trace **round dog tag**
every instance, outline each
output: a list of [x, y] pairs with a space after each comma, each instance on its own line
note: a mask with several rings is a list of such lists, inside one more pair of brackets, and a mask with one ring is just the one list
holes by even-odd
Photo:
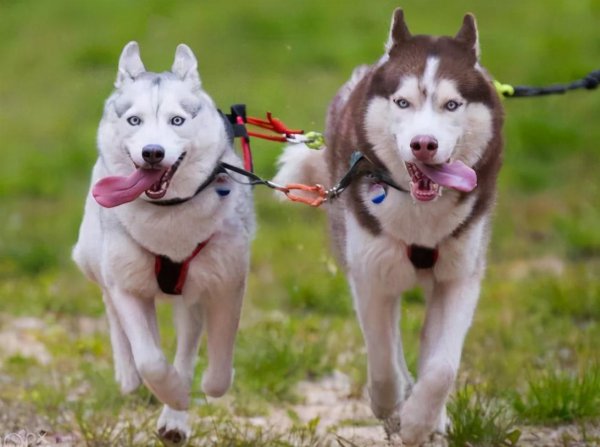
[[368, 193], [369, 197], [372, 203], [377, 205], [382, 203], [385, 199], [387, 195], [387, 190], [382, 184], [378, 183], [373, 183], [369, 186]]
[[231, 191], [231, 187], [230, 180], [227, 174], [219, 174], [215, 180], [215, 190], [217, 194], [221, 197], [225, 197], [229, 195]]

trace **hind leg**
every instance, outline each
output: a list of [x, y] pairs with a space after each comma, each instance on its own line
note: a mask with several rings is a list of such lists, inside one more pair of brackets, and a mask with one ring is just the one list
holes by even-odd
[[[202, 328], [202, 310], [199, 303], [187, 304], [184, 297], [173, 297], [174, 312], [173, 316], [177, 334], [177, 349], [174, 362], [174, 366], [189, 388], [191, 387]], [[169, 446], [178, 446], [183, 444], [191, 433], [188, 421], [188, 411], [178, 411], [165, 404], [157, 424], [158, 433], [163, 443]]]
[[189, 386], [173, 366], [169, 364], [161, 349], [157, 329], [155, 305], [153, 299], [141, 299], [125, 291], [117, 289], [110, 291], [116, 313], [129, 342], [136, 367], [144, 382], [159, 400], [177, 410], [187, 409], [189, 402]]
[[454, 383], [458, 369], [463, 345], [478, 299], [480, 287], [480, 275], [475, 274], [470, 277], [436, 283], [428, 303], [427, 313], [422, 336], [422, 347], [419, 371], [419, 378], [401, 412], [402, 425], [400, 434], [405, 444], [417, 444], [423, 442], [431, 432], [445, 423], [445, 403]]
[[103, 300], [105, 304], [106, 312], [109, 325], [110, 335], [115, 371], [115, 377], [120, 386], [122, 393], [126, 394], [131, 392], [138, 388], [141, 383], [141, 379], [136, 368], [131, 350], [130, 344], [120, 322], [110, 295], [105, 288], [103, 291]]

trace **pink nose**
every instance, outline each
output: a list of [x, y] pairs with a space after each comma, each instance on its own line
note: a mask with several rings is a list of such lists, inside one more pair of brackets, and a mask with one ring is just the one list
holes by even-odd
[[410, 146], [414, 155], [418, 160], [423, 161], [430, 161], [435, 155], [437, 151], [438, 146], [438, 142], [436, 138], [430, 135], [418, 135], [413, 137], [411, 141]]

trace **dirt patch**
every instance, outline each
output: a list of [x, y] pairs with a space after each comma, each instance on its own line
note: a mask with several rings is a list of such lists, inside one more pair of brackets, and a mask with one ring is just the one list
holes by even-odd
[[[350, 447], [370, 447], [399, 446], [403, 444], [397, 439], [388, 442], [381, 424], [371, 413], [366, 393], [360, 398], [350, 398], [351, 386], [350, 378], [337, 370], [334, 374], [317, 382], [301, 382], [298, 386], [298, 395], [303, 396], [304, 400], [301, 404], [292, 406], [292, 410], [304, 424], [316, 418], [320, 421], [316, 429], [324, 438], [323, 446]], [[600, 425], [568, 425], [556, 427], [518, 427], [522, 434], [518, 445], [525, 447], [587, 447], [600, 446]], [[267, 418], [261, 418], [261, 425], [279, 427], [292, 425], [291, 419], [283, 412], [277, 411]], [[436, 435], [426, 443], [426, 447], [445, 447], [449, 444], [443, 436]]]
[[44, 321], [38, 318], [28, 317], [22, 317], [14, 318], [2, 317], [0, 320], [0, 352], [0, 359], [15, 356], [20, 356], [25, 358], [34, 359], [42, 365], [46, 365], [50, 363], [52, 358], [46, 347], [42, 341], [40, 341], [40, 336], [46, 328]]

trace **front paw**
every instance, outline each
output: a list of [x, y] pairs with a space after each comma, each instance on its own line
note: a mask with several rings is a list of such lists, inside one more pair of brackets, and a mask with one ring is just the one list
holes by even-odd
[[383, 425], [387, 438], [391, 441], [393, 436], [400, 433], [401, 429], [401, 421], [400, 410], [399, 408], [393, 412], [387, 417], [383, 421]]
[[439, 421], [439, 417], [430, 408], [426, 408], [415, 399], [409, 398], [403, 407], [400, 413], [400, 418], [402, 421], [402, 425], [400, 429], [400, 436], [404, 444], [409, 446], [416, 445], [420, 445], [426, 441], [437, 427], [436, 425]]
[[157, 423], [157, 428], [158, 436], [164, 446], [171, 447], [182, 447], [187, 441], [192, 433], [188, 423], [188, 415], [187, 411], [177, 411], [165, 405]]

